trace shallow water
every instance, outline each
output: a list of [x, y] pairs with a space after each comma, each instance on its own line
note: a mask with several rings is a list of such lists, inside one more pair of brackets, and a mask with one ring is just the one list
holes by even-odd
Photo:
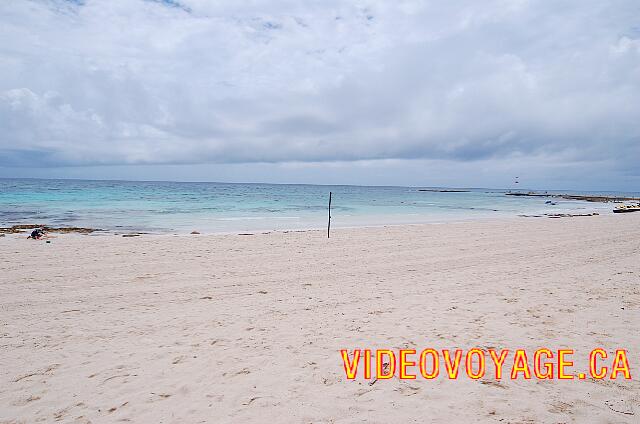
[[98, 228], [114, 231], [187, 232], [194, 230], [202, 232], [220, 232], [320, 228], [326, 228], [328, 195], [332, 192], [332, 227], [343, 227], [411, 223], [427, 223], [547, 213], [580, 212], [610, 213], [612, 205], [557, 199], [551, 199], [556, 205], [547, 204], [548, 198], [505, 196], [506, 190], [472, 189], [468, 192], [448, 193], [421, 191], [415, 187], [385, 187], [294, 185], [170, 182], [143, 182], [21, 179], [0, 179], [0, 227], [29, 223]]

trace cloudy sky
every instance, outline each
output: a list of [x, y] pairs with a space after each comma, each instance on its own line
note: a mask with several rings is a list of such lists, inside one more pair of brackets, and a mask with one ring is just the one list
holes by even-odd
[[501, 0], [397, 1], [181, 0], [4, 0], [0, 2], [0, 176], [381, 184], [509, 187], [517, 174], [524, 185], [534, 188], [640, 190], [640, 3], [636, 0]]

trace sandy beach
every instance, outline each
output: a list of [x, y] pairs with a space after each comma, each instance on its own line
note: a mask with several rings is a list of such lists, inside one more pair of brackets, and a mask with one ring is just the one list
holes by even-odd
[[[0, 423], [45, 422], [86, 423], [134, 422], [139, 423], [345, 423], [474, 422], [527, 423], [638, 423], [640, 412], [640, 214], [565, 218], [519, 218], [490, 221], [335, 230], [328, 241], [325, 231], [257, 233], [252, 235], [158, 235], [137, 237], [64, 235], [45, 243], [11, 235], [0, 238]], [[574, 349], [575, 370], [585, 370], [592, 348], [628, 350], [632, 379], [538, 380], [481, 378], [394, 379], [376, 381], [346, 378], [340, 349], [441, 348]]]

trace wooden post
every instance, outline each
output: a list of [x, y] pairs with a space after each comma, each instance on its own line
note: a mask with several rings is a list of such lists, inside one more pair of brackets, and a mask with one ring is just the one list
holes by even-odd
[[330, 192], [329, 198], [328, 217], [328, 224], [327, 235], [329, 239], [330, 237], [330, 233], [331, 215], [331, 208], [332, 192]]

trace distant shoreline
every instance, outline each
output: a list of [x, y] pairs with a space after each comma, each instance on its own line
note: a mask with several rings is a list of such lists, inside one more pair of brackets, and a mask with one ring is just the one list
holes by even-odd
[[533, 192], [521, 193], [523, 192], [508, 192], [504, 194], [508, 196], [533, 197], [541, 197], [560, 198], [568, 200], [581, 200], [589, 202], [601, 202], [606, 203], [611, 202], [634, 201], [640, 201], [640, 197], [631, 197], [591, 195], [582, 195], [560, 194], [556, 194]]

